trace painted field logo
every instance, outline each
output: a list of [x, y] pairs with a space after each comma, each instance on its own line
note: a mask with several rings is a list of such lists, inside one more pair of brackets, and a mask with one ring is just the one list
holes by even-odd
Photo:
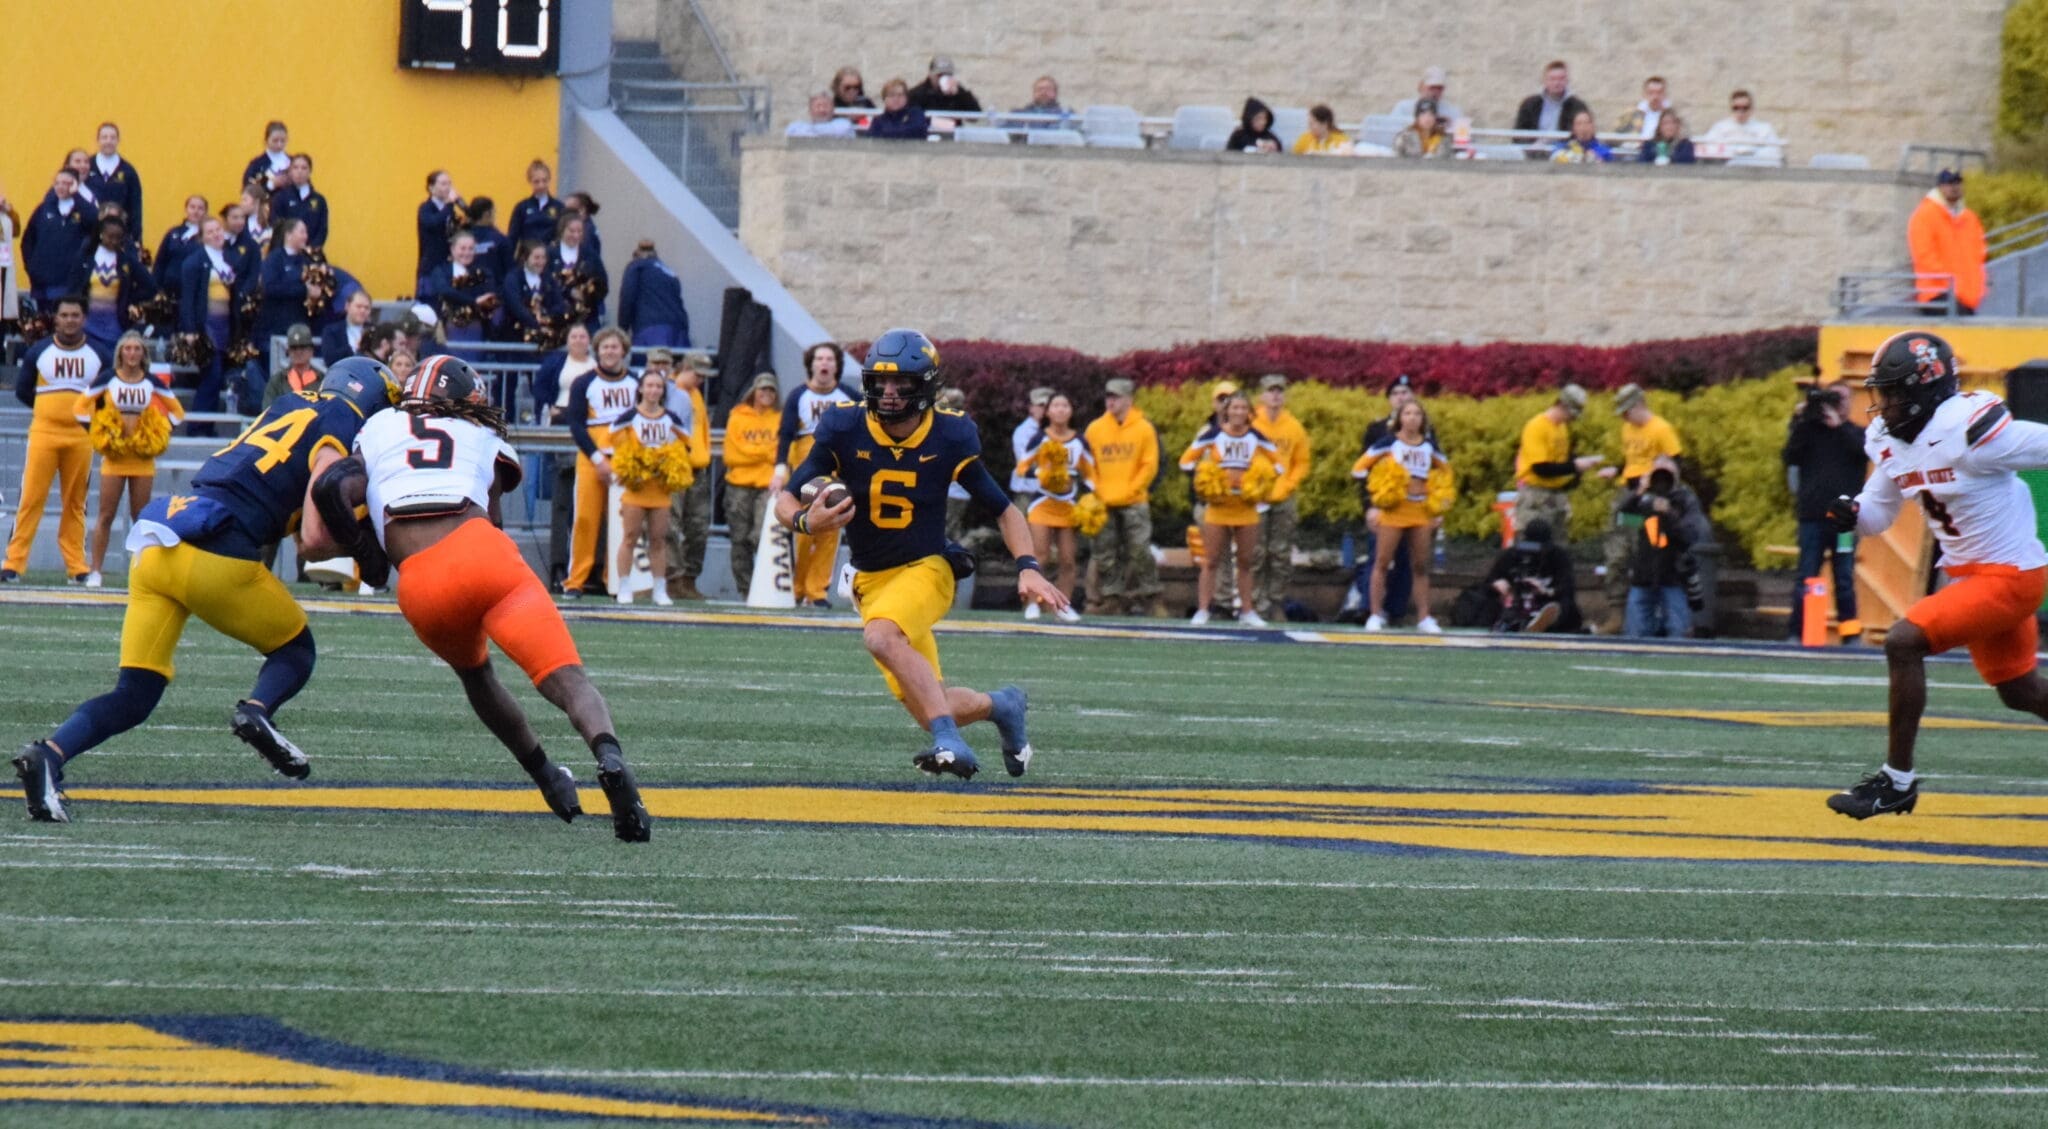
[[[659, 819], [760, 823], [1021, 830], [1247, 838], [1329, 848], [1463, 851], [1515, 856], [1698, 860], [1858, 862], [2048, 866], [2048, 797], [1943, 793], [1927, 796], [1916, 816], [1852, 823], [1826, 810], [1819, 791], [1778, 788], [1665, 787], [1622, 783], [1549, 789], [1483, 790], [966, 788], [958, 789], [806, 786], [753, 786], [643, 789], [645, 805]], [[302, 788], [80, 788], [71, 795], [74, 801], [282, 808], [408, 810], [486, 813], [541, 813], [544, 809], [532, 789]], [[603, 798], [593, 790], [583, 795], [586, 811], [599, 812]]]
[[556, 1084], [395, 1057], [310, 1036], [262, 1018], [172, 1017], [140, 1019], [0, 1020], [0, 1108], [12, 1103], [229, 1108], [323, 1107], [379, 1107], [445, 1111], [527, 1118], [788, 1126], [936, 1126], [944, 1123], [866, 1113], [777, 1107], [716, 1099], [638, 1094], [607, 1087]]

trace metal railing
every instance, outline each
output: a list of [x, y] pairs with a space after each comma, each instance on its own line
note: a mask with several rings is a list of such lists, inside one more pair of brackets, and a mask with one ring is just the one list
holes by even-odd
[[[1839, 276], [1833, 297], [1839, 317], [1846, 319], [1880, 320], [1902, 316], [1941, 316], [1953, 318], [1960, 313], [1953, 287], [1954, 277], [1948, 274], [1919, 273], [1907, 271], [1849, 273]], [[1918, 296], [1920, 290], [1938, 286], [1941, 292], [1935, 299], [1922, 300]]]
[[766, 85], [729, 82], [707, 83], [666, 80], [621, 80], [612, 85], [617, 115], [728, 228], [737, 229], [739, 219], [741, 138], [768, 131], [772, 115], [771, 93]]
[[2034, 248], [2048, 242], [2048, 211], [1985, 232], [1987, 261]]
[[1915, 172], [1932, 174], [1943, 168], [1962, 169], [1972, 162], [1980, 169], [1988, 168], [1990, 161], [1989, 152], [1978, 148], [1947, 146], [1922, 143], [1907, 143], [1902, 146], [1897, 168], [1898, 172]]

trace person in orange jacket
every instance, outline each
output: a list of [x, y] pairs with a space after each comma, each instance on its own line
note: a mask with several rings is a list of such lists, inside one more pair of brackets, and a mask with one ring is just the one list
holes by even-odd
[[1958, 313], [1973, 316], [1986, 291], [1986, 241], [1980, 218], [1963, 204], [1963, 175], [1957, 171], [1945, 168], [1938, 174], [1937, 185], [1919, 204], [1908, 222], [1908, 239], [1914, 272], [1919, 275], [1947, 275], [1954, 281], [1946, 285], [1940, 278], [1917, 281], [1916, 296], [1927, 316], [1945, 316], [1948, 296], [1952, 290]]

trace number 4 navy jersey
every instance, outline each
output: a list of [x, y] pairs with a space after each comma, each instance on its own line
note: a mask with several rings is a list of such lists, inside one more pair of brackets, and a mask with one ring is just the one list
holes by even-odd
[[1010, 506], [1009, 498], [983, 465], [978, 431], [963, 413], [937, 410], [927, 413], [913, 433], [901, 441], [891, 439], [859, 404], [845, 404], [826, 409], [816, 425], [814, 446], [789, 483], [792, 491], [820, 474], [838, 476], [850, 489], [856, 513], [846, 530], [853, 566], [863, 572], [878, 572], [942, 553], [946, 545], [945, 510], [949, 488], [956, 478], [971, 495], [999, 511]]
[[320, 398], [305, 394], [292, 394], [280, 397], [233, 442], [213, 454], [191, 481], [196, 493], [220, 502], [231, 512], [239, 529], [257, 546], [279, 541], [289, 532], [305, 498], [317, 453], [324, 448], [346, 457], [364, 420], [359, 407], [339, 396]]

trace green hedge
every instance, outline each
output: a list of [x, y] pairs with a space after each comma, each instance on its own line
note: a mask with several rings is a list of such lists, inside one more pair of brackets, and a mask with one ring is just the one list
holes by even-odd
[[[1795, 527], [1778, 453], [1799, 394], [1794, 380], [1812, 376], [1802, 365], [1759, 379], [1722, 384], [1683, 397], [1671, 392], [1651, 391], [1650, 404], [1676, 426], [1687, 451], [1687, 483], [1699, 491], [1727, 545], [1759, 567], [1790, 568], [1790, 559], [1764, 553], [1765, 545], [1794, 543]], [[1492, 508], [1497, 492], [1513, 488], [1513, 467], [1521, 426], [1555, 399], [1553, 393], [1528, 393], [1479, 399], [1445, 396], [1424, 402], [1457, 471], [1460, 495], [1445, 524], [1450, 535], [1475, 539], [1499, 536]], [[1309, 431], [1314, 451], [1311, 474], [1300, 493], [1303, 521], [1327, 529], [1353, 528], [1363, 519], [1359, 495], [1350, 474], [1366, 425], [1385, 414], [1385, 399], [1379, 394], [1302, 382], [1289, 389], [1289, 407]], [[1152, 492], [1156, 523], [1164, 532], [1185, 525], [1192, 511], [1187, 477], [1173, 469], [1179, 455], [1206, 420], [1210, 411], [1209, 384], [1139, 389], [1137, 402], [1159, 430], [1165, 450], [1163, 471]], [[1620, 458], [1619, 433], [1611, 394], [1600, 393], [1573, 428], [1577, 450]], [[1589, 476], [1574, 494], [1573, 539], [1597, 538], [1606, 522], [1613, 483]]]
[[2002, 63], [1998, 131], [2001, 135], [2019, 141], [2029, 140], [2048, 127], [2048, 0], [2017, 0], [2008, 11], [2002, 34]]

